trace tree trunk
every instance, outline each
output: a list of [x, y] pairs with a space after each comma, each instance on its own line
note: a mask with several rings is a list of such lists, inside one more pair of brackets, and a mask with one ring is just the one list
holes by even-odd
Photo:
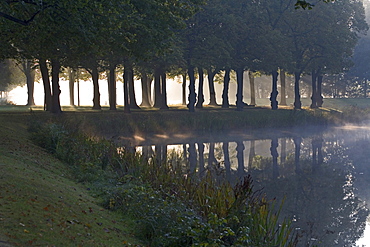
[[208, 69], [207, 71], [208, 77], [209, 91], [210, 97], [210, 101], [209, 105], [213, 105], [216, 106], [218, 105], [216, 99], [216, 95], [214, 83], [214, 77], [216, 73], [216, 69], [215, 71], [212, 71], [212, 69]]
[[44, 110], [49, 111], [51, 111], [51, 103], [52, 105], [51, 96], [51, 88], [50, 84], [49, 71], [47, 67], [47, 64], [45, 59], [39, 59], [40, 70], [41, 72], [43, 82], [44, 90]]
[[185, 72], [182, 76], [183, 80], [182, 87], [182, 105], [186, 105], [186, 79], [187, 75]]
[[159, 69], [155, 69], [154, 74], [154, 106], [152, 107], [159, 108], [161, 107], [161, 98], [162, 100], [161, 93], [161, 77], [160, 79], [161, 71], [160, 73]]
[[169, 109], [168, 105], [167, 104], [167, 97], [166, 80], [166, 74], [164, 71], [161, 75], [161, 93], [162, 97], [161, 104], [161, 108], [159, 109]]
[[60, 104], [60, 94], [61, 92], [59, 84], [59, 80], [60, 62], [58, 59], [53, 59], [51, 60], [52, 70], [52, 105], [51, 112], [57, 114], [58, 114], [62, 112]]
[[151, 107], [153, 105], [152, 92], [152, 85], [151, 87], [153, 80], [153, 76], [151, 75], [149, 75], [147, 81], [148, 89], [148, 93], [149, 103]]
[[100, 99], [99, 79], [99, 74], [97, 66], [94, 66], [92, 69], [91, 73], [93, 84], [93, 105], [92, 109], [97, 110], [101, 110]]
[[110, 69], [109, 70], [108, 86], [109, 96], [109, 102], [110, 110], [117, 110], [116, 105], [116, 73], [115, 68], [116, 70], [116, 65], [111, 65]]
[[237, 111], [242, 111], [244, 105], [243, 100], [243, 79], [244, 69], [240, 68], [239, 67], [236, 71], [237, 79], [237, 90], [236, 99], [237, 97], [236, 103]]
[[301, 72], [295, 72], [295, 76], [294, 91], [295, 96], [294, 105], [294, 109], [301, 109], [300, 91], [300, 87], [299, 87]]
[[229, 108], [229, 99], [228, 95], [229, 91], [230, 75], [230, 69], [226, 69], [225, 71], [224, 80], [224, 84], [222, 98], [222, 108]]
[[317, 99], [316, 101], [317, 107], [322, 107], [323, 103], [322, 89], [322, 85], [323, 75], [320, 73], [319, 72], [317, 79]]
[[149, 107], [151, 106], [150, 101], [149, 86], [150, 88], [149, 79], [147, 73], [143, 72], [141, 72], [141, 76], [142, 94], [142, 102], [140, 106], [145, 107]]
[[35, 105], [34, 98], [34, 89], [35, 75], [35, 71], [36, 70], [32, 69], [32, 63], [30, 60], [26, 60], [21, 64], [23, 65], [23, 69], [26, 76], [27, 94], [28, 95], [27, 106], [31, 106]]
[[310, 108], [317, 108], [317, 86], [316, 88], [317, 82], [317, 74], [314, 69], [313, 71], [312, 69], [311, 78], [311, 84], [312, 90], [311, 103]]
[[255, 90], [255, 86], [254, 73], [251, 71], [248, 72], [248, 73], [250, 84], [250, 90], [251, 100], [250, 105], [255, 106], [256, 104]]
[[76, 71], [72, 68], [68, 68], [69, 84], [69, 88], [70, 104], [71, 106], [75, 106], [74, 101], [74, 86], [76, 78], [75, 75], [76, 75]]
[[129, 79], [129, 98], [130, 108], [133, 109], [140, 109], [140, 108], [137, 104], [136, 99], [134, 85], [134, 73], [133, 69], [132, 64], [130, 64], [128, 65]]
[[189, 94], [188, 98], [189, 104], [188, 103], [189, 112], [195, 112], [196, 95], [195, 90], [195, 80], [194, 69], [195, 68], [191, 67], [188, 69], [189, 81], [190, 79], [189, 88]]
[[204, 82], [204, 77], [203, 70], [204, 69], [198, 68], [199, 80], [198, 96], [198, 100], [196, 106], [196, 108], [203, 108], [204, 96], [203, 90]]
[[280, 100], [280, 105], [285, 105], [283, 106], [287, 105], [286, 98], [286, 75], [284, 70], [280, 70], [280, 81], [281, 87], [280, 91], [281, 95]]
[[272, 74], [272, 90], [270, 98], [272, 110], [277, 110], [278, 108], [278, 103], [277, 98], [278, 92], [277, 87], [278, 73], [277, 71], [273, 71]]
[[124, 72], [123, 76], [124, 82], [123, 81], [124, 97], [124, 112], [127, 113], [131, 113], [130, 106], [130, 100], [129, 89], [129, 85], [130, 75], [128, 66], [124, 66]]
[[79, 75], [79, 71], [78, 69], [76, 73], [77, 89], [77, 102], [79, 107], [80, 105], [80, 86]]

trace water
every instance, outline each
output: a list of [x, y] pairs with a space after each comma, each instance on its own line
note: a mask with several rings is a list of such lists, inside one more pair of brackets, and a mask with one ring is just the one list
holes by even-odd
[[247, 174], [251, 174], [254, 181], [255, 189], [263, 189], [268, 198], [284, 201], [282, 216], [293, 219], [294, 227], [300, 236], [300, 246], [370, 246], [370, 226], [366, 223], [369, 214], [368, 207], [370, 200], [370, 126], [344, 126], [322, 130], [318, 128], [287, 130], [279, 130], [247, 132], [237, 132], [224, 134], [218, 133], [204, 135], [192, 134], [140, 136], [120, 139], [126, 147], [129, 143], [131, 147], [147, 156], [155, 154], [156, 159], [168, 159], [175, 152], [183, 155], [183, 163], [188, 165], [188, 171], [201, 176], [205, 171], [210, 170], [234, 183]]

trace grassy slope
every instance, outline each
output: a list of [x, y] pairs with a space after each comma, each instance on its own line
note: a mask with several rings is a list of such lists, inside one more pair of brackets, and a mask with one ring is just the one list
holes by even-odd
[[21, 114], [0, 114], [0, 166], [0, 246], [5, 246], [9, 244], [16, 246], [24, 246], [28, 245], [45, 246], [126, 246], [126, 243], [136, 243], [125, 228], [125, 222], [120, 221], [119, 216], [98, 206], [92, 197], [88, 195], [88, 191], [80, 184], [73, 182], [66, 166], [29, 141], [25, 123], [27, 119]]

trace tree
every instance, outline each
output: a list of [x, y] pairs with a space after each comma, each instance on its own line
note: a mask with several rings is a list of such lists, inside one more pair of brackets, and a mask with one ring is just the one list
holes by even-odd
[[[349, 58], [353, 55], [353, 50], [357, 42], [359, 36], [358, 35], [365, 32], [368, 28], [365, 20], [364, 9], [362, 3], [358, 1], [343, 1], [340, 3], [334, 3], [330, 6], [323, 4], [323, 6], [315, 10], [317, 17], [312, 25], [315, 26], [313, 37], [317, 45], [316, 50], [311, 52], [317, 52], [316, 58], [312, 60], [308, 67], [311, 71], [312, 79], [312, 102], [311, 107], [314, 108], [322, 105], [321, 87], [322, 75], [324, 73], [342, 73], [348, 70], [352, 64]], [[334, 31], [328, 33], [324, 32], [329, 29]], [[327, 35], [319, 35], [323, 33]]]
[[35, 73], [36, 73], [34, 68], [35, 64], [33, 61], [29, 60], [22, 60], [20, 66], [19, 66], [26, 77], [27, 93], [28, 97], [27, 102], [27, 106], [31, 106], [35, 105], [34, 98], [34, 89], [35, 77]]
[[187, 21], [187, 29], [180, 33], [180, 34], [183, 39], [184, 58], [187, 63], [186, 68], [197, 68], [200, 80], [198, 94], [198, 100], [197, 107], [201, 108], [204, 102], [203, 85], [204, 71], [206, 72], [208, 83], [210, 97], [209, 101], [209, 105], [217, 105], [216, 98], [216, 94], [214, 84], [214, 77], [220, 70], [228, 64], [231, 59], [230, 55], [232, 47], [227, 37], [227, 33], [231, 25], [228, 24], [228, 20], [233, 14], [226, 11], [224, 7], [228, 4], [223, 0], [210, 0], [207, 5], [203, 6], [201, 11], [200, 11]]
[[229, 91], [230, 75], [230, 73], [231, 69], [226, 69], [225, 71], [223, 85], [224, 83], [224, 86], [222, 96], [222, 108], [229, 108], [229, 99], [228, 95]]
[[[22, 1], [14, 1], [15, 7], [13, 5], [14, 15], [21, 15], [30, 10], [25, 10], [24, 7], [37, 8], [41, 6], [42, 10], [31, 22], [32, 28], [25, 26], [21, 26], [16, 23], [11, 25], [9, 29], [12, 33], [11, 35], [12, 39], [10, 40], [13, 46], [17, 48], [18, 53], [22, 57], [30, 59], [38, 59], [43, 77], [45, 92], [45, 99], [46, 109], [52, 112], [57, 113], [61, 112], [60, 102], [59, 97], [60, 93], [59, 82], [59, 71], [71, 48], [78, 44], [72, 37], [78, 37], [80, 34], [81, 15], [77, 10], [84, 7], [87, 2], [77, 1], [57, 1], [51, 0], [46, 3], [33, 1], [26, 1], [26, 4], [22, 8]], [[51, 92], [51, 100], [49, 100], [49, 92], [50, 84], [46, 85], [49, 81], [49, 73], [47, 65], [48, 60], [51, 66], [52, 83]], [[13, 1], [8, 1], [9, 5]], [[43, 7], [47, 4], [47, 8]]]
[[[0, 11], [4, 13], [8, 10], [15, 11], [10, 15], [18, 19], [29, 21], [26, 25], [19, 25], [19, 22], [6, 18], [0, 19], [13, 22], [6, 31], [12, 37], [10, 41], [24, 57], [39, 59], [44, 75], [44, 84], [48, 83], [48, 67], [44, 65], [49, 61], [51, 65], [52, 83], [52, 111], [60, 111], [59, 99], [60, 89], [56, 71], [69, 60], [74, 60], [78, 64], [86, 57], [91, 57], [95, 64], [105, 59], [112, 73], [116, 66], [123, 63], [122, 58], [130, 59], [134, 57], [141, 59], [145, 59], [169, 47], [162, 41], [170, 36], [183, 25], [183, 20], [191, 16], [202, 1], [198, 0], [176, 1], [170, 4], [164, 4], [165, 0], [147, 1], [128, 0], [124, 1], [111, 1], [105, 0], [98, 2], [92, 0], [84, 1], [53, 0], [45, 1], [29, 1], [7, 1], [1, 5]], [[34, 9], [40, 12], [31, 19], [23, 18], [26, 13], [34, 13]], [[96, 70], [88, 66], [84, 66], [91, 70]], [[114, 97], [113, 90], [110, 95]], [[47, 106], [50, 100], [46, 100]], [[30, 29], [28, 25], [33, 25]]]
[[198, 92], [198, 98], [196, 106], [197, 108], [201, 108], [203, 107], [204, 97], [203, 89], [204, 83], [204, 76], [203, 69], [200, 67], [198, 67], [199, 83], [198, 82], [199, 87]]

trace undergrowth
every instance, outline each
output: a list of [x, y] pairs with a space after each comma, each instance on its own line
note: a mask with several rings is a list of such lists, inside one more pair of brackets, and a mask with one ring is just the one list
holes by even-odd
[[252, 179], [249, 175], [235, 185], [216, 179], [209, 170], [203, 177], [193, 176], [183, 164], [174, 160], [159, 162], [155, 157], [147, 158], [138, 154], [129, 152], [109, 141], [93, 138], [72, 130], [61, 123], [50, 122], [45, 124], [34, 122], [30, 127], [33, 141], [47, 150], [63, 161], [70, 165], [77, 180], [87, 185], [105, 208], [118, 211], [136, 221], [136, 236], [142, 239], [150, 246], [278, 246], [282, 247], [296, 246], [297, 240], [289, 221], [279, 221], [280, 206], [273, 201], [268, 201], [261, 191], [254, 191]]

